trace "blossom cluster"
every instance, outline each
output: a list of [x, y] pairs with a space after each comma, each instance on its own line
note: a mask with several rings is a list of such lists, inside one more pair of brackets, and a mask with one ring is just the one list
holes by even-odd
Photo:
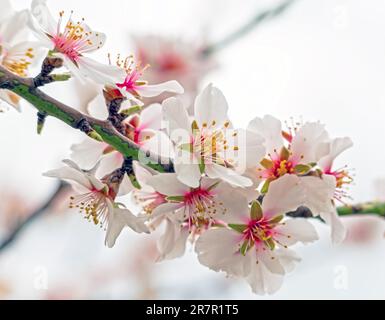
[[[140, 66], [133, 57], [123, 58], [119, 55], [105, 64], [93, 60], [88, 55], [105, 45], [106, 37], [103, 33], [92, 30], [83, 20], [75, 21], [71, 16], [64, 22], [65, 12], [60, 12], [56, 21], [46, 6], [46, 0], [33, 0], [31, 10], [18, 13], [8, 12], [0, 16], [0, 65], [25, 78], [32, 59], [40, 59], [33, 52], [43, 50], [46, 56], [60, 58], [68, 72], [95, 92], [85, 111], [94, 118], [114, 120], [113, 125], [140, 150], [138, 158], [124, 156], [110, 144], [88, 138], [83, 142], [72, 146], [71, 160], [64, 160], [64, 167], [46, 172], [45, 176], [63, 179], [71, 184], [75, 194], [69, 199], [69, 207], [80, 211], [85, 218], [106, 231], [106, 246], [113, 247], [122, 230], [127, 227], [138, 233], [151, 233], [159, 229], [164, 230], [158, 241], [159, 261], [183, 256], [188, 244], [194, 247], [200, 263], [217, 272], [221, 271], [232, 277], [244, 278], [257, 294], [273, 293], [279, 289], [285, 274], [293, 270], [300, 257], [290, 248], [298, 243], [308, 244], [318, 240], [317, 232], [309, 220], [295, 214], [301, 207], [330, 225], [332, 241], [336, 243], [343, 241], [346, 232], [337, 214], [336, 203], [346, 197], [346, 186], [353, 181], [346, 168], [334, 168], [335, 159], [353, 144], [349, 138], [331, 138], [320, 122], [303, 122], [283, 125], [281, 121], [269, 115], [262, 118], [254, 118], [246, 128], [235, 127], [228, 115], [229, 107], [225, 97], [219, 89], [210, 84], [196, 97], [191, 111], [180, 94], [185, 91], [178, 81], [168, 80], [159, 84], [150, 84], [142, 79], [147, 66]], [[19, 42], [18, 31], [27, 27], [37, 36], [38, 42]], [[165, 92], [177, 95], [166, 99], [161, 103], [147, 104], [145, 98], [157, 97]], [[167, 173], [151, 166], [155, 154], [157, 159], [167, 160]], [[12, 92], [1, 90], [0, 97], [16, 106], [18, 99]], [[120, 101], [113, 119], [109, 108], [116, 101]], [[166, 63], [179, 66], [182, 62], [169, 57]], [[138, 210], [128, 209], [126, 194]], [[23, 20], [22, 25], [15, 26], [16, 21]]]

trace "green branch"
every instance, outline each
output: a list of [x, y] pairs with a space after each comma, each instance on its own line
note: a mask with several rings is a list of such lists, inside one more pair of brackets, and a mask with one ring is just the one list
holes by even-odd
[[[76, 129], [81, 129], [81, 124], [86, 122], [89, 126], [104, 142], [108, 144], [127, 158], [131, 158], [134, 160], [139, 160], [140, 154], [139, 146], [117, 131], [109, 121], [105, 120], [103, 121], [84, 114], [58, 101], [47, 95], [39, 89], [37, 89], [33, 78], [22, 78], [8, 71], [0, 65], [0, 88], [9, 90], [16, 94], [30, 103], [42, 114], [54, 117], [62, 121], [68, 125]], [[145, 154], [146, 160], [149, 160], [148, 166], [160, 172], [171, 171], [173, 167], [169, 159], [163, 159], [152, 154]]]
[[[99, 120], [84, 114], [56, 100], [37, 89], [33, 78], [22, 78], [8, 71], [0, 66], [0, 88], [10, 90], [33, 105], [37, 109], [39, 113], [57, 118], [73, 128], [81, 130], [85, 123], [94, 134], [87, 133], [90, 136], [100, 136], [101, 139], [123, 155], [126, 159], [139, 160], [139, 147], [133, 142], [117, 131], [113, 125], [107, 120]], [[374, 202], [372, 203], [362, 204], [351, 206], [338, 207], [337, 209], [339, 216], [346, 216], [362, 214], [372, 214], [385, 217], [385, 203]], [[160, 172], [173, 172], [173, 164], [167, 159], [162, 159], [151, 154], [145, 156], [152, 161], [147, 165]], [[287, 214], [295, 217], [312, 217], [311, 213], [308, 208], [302, 207], [294, 212]], [[88, 133], [83, 127], [82, 131]]]
[[252, 31], [259, 25], [263, 22], [270, 20], [279, 16], [288, 10], [292, 6], [294, 2], [299, 0], [287, 0], [280, 3], [277, 7], [260, 12], [256, 15], [248, 22], [240, 28], [220, 41], [211, 45], [204, 49], [203, 54], [206, 55], [210, 55], [226, 47], [234, 42], [238, 40]]
[[356, 205], [339, 207], [337, 209], [339, 217], [340, 216], [362, 215], [377, 215], [381, 217], [385, 217], [385, 203], [381, 202], [370, 202], [368, 203]]

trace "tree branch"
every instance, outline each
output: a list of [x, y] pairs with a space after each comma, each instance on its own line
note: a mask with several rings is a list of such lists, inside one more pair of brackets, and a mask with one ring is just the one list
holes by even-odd
[[[0, 88], [10, 90], [33, 105], [37, 109], [39, 113], [45, 116], [52, 116], [64, 122], [73, 128], [78, 129], [95, 138], [92, 134], [94, 132], [101, 137], [104, 142], [108, 144], [123, 155], [125, 159], [134, 160], [140, 160], [140, 150], [138, 146], [119, 132], [108, 119], [103, 121], [84, 114], [62, 103], [47, 95], [40, 90], [36, 88], [35, 79], [29, 78], [22, 78], [8, 71], [0, 65]], [[373, 214], [385, 217], [385, 203], [369, 203], [352, 206], [346, 206], [337, 208], [339, 216], [361, 214]], [[150, 154], [146, 154], [146, 159], [151, 161], [146, 165], [160, 172], [174, 172], [173, 164], [170, 159], [164, 159]], [[302, 207], [289, 215], [294, 216], [308, 217], [312, 214], [308, 208]], [[112, 113], [116, 116], [115, 109]]]
[[253, 30], [259, 25], [263, 22], [270, 20], [279, 16], [288, 10], [292, 6], [294, 2], [299, 0], [286, 0], [277, 6], [277, 7], [260, 12], [256, 15], [247, 23], [240, 28], [220, 41], [211, 45], [210, 45], [203, 50], [203, 55], [207, 56], [212, 54], [226, 47], [247, 34]]
[[[42, 114], [54, 117], [64, 122], [68, 125], [76, 129], [81, 129], [82, 124], [87, 123], [105, 142], [118, 151], [125, 157], [129, 157], [135, 160], [139, 160], [141, 152], [138, 145], [128, 139], [116, 130], [110, 122], [106, 120], [103, 121], [81, 113], [73, 108], [62, 103], [49, 96], [36, 87], [35, 83], [35, 79], [29, 78], [22, 78], [8, 71], [4, 67], [0, 66], [0, 88], [9, 90], [16, 94], [30, 103]], [[173, 171], [173, 165], [170, 159], [165, 159], [147, 152], [144, 156], [149, 161], [148, 166], [160, 172], [168, 172]]]
[[58, 197], [60, 194], [68, 185], [64, 182], [60, 182], [54, 192], [44, 204], [31, 214], [11, 232], [8, 236], [0, 245], [0, 251], [2, 251], [9, 247], [25, 229], [26, 227], [46, 212]]

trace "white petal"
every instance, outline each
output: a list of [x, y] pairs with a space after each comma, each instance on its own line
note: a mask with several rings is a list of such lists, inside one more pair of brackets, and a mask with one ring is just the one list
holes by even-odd
[[119, 191], [117, 196], [119, 197], [124, 196], [128, 194], [132, 191], [134, 190], [134, 188], [130, 179], [127, 174], [125, 174], [121, 183], [119, 187]]
[[90, 169], [95, 166], [95, 165], [100, 159], [106, 146], [104, 143], [98, 142], [92, 139], [87, 139], [82, 142], [78, 144], [71, 145], [71, 159], [81, 167], [85, 169]]
[[136, 179], [141, 187], [141, 190], [150, 193], [155, 192], [154, 188], [148, 185], [148, 181], [157, 173], [153, 173], [148, 169], [143, 167], [138, 161], [134, 161], [133, 163], [133, 167]]
[[287, 249], [280, 249], [276, 250], [276, 255], [280, 261], [285, 270], [286, 273], [292, 272], [295, 268], [297, 263], [298, 263], [302, 260], [301, 259], [297, 253], [295, 251]]
[[163, 93], [163, 92], [167, 92], [179, 94], [183, 94], [184, 90], [182, 86], [177, 81], [173, 80], [159, 84], [155, 85], [147, 85], [139, 86], [137, 90], [142, 97], [155, 97]]
[[51, 35], [51, 36], [56, 35], [58, 22], [54, 19], [49, 10], [46, 3], [48, 1], [44, 0], [33, 0], [31, 4], [31, 12], [33, 16], [40, 25], [44, 30], [47, 33]]
[[[69, 83], [71, 87], [72, 92], [75, 92], [74, 97], [77, 101], [73, 103], [77, 109], [83, 113], [87, 114], [92, 115], [93, 110], [89, 110], [89, 104], [103, 91], [103, 86], [99, 85], [88, 79], [79, 79], [76, 77], [72, 77]], [[98, 113], [100, 110], [104, 110], [104, 113], [102, 115], [98, 114], [95, 116], [103, 120], [107, 118], [107, 109], [104, 102], [104, 109], [100, 107], [103, 105], [99, 104], [96, 105], [97, 109], [96, 109]]]
[[[9, 45], [13, 45], [27, 40], [28, 38], [28, 31], [26, 26], [30, 18], [27, 10], [23, 10], [15, 13], [15, 14], [8, 16], [6, 20], [1, 21], [0, 25], [1, 43], [3, 44], [5, 43]], [[3, 10], [3, 7], [0, 9]]]
[[108, 221], [108, 225], [107, 229], [105, 242], [108, 247], [111, 248], [114, 246], [117, 238], [120, 234], [123, 228], [126, 226], [130, 227], [133, 230], [138, 233], [150, 233], [145, 223], [145, 219], [142, 217], [138, 217], [132, 214], [129, 210], [125, 209], [113, 208], [109, 213]]
[[237, 224], [242, 223], [247, 223], [249, 219], [249, 212], [250, 212], [248, 204], [249, 202], [247, 198], [243, 195], [236, 189], [229, 186], [224, 183], [220, 183], [218, 187], [214, 188], [212, 191], [216, 196], [217, 199], [216, 202], [221, 203], [220, 207], [226, 208], [226, 213], [222, 214], [222, 210], [217, 210], [218, 214], [215, 218], [222, 221], [229, 223]]
[[84, 57], [86, 56], [82, 56], [78, 58], [77, 62], [80, 70], [83, 75], [91, 79], [97, 83], [104, 85], [114, 85], [122, 80], [126, 75], [124, 70], [118, 67], [106, 64], [102, 64], [90, 58]]
[[322, 212], [320, 215], [323, 220], [331, 227], [331, 234], [332, 242], [335, 244], [339, 244], [343, 241], [345, 240], [347, 233], [346, 227], [345, 227], [341, 218], [339, 217], [337, 212], [335, 208], [332, 208], [330, 211], [326, 212]]
[[299, 218], [294, 219], [290, 219], [286, 220], [281, 224], [276, 227], [275, 230], [278, 233], [274, 235], [274, 239], [278, 240], [279, 243], [283, 245], [290, 246], [296, 244], [297, 242], [301, 242], [305, 244], [313, 242], [319, 239], [318, 235], [314, 227], [310, 222], [305, 219]]
[[163, 235], [162, 235], [157, 243], [159, 254], [157, 261], [169, 260], [174, 259], [180, 257], [184, 254], [186, 247], [187, 240], [189, 235], [189, 232], [187, 228], [182, 228], [177, 224], [173, 222], [169, 219], [166, 219], [166, 229]]
[[168, 214], [173, 214], [174, 212], [175, 211], [179, 209], [183, 206], [183, 204], [177, 203], [164, 203], [155, 208], [152, 213], [151, 218], [153, 219], [164, 216]]
[[[77, 170], [73, 168], [69, 167], [63, 167], [61, 168], [49, 171], [45, 173], [43, 173], [43, 176], [62, 179], [65, 180], [69, 181], [71, 183], [75, 182], [76, 183], [84, 188], [88, 190], [92, 190], [92, 185], [85, 173], [80, 172]], [[83, 190], [85, 189], [80, 189]]]
[[190, 187], [195, 188], [199, 187], [200, 184], [201, 174], [199, 166], [196, 164], [187, 164], [179, 163], [175, 162], [174, 165], [178, 180], [185, 185]]
[[283, 276], [278, 274], [274, 274], [269, 271], [264, 264], [261, 263], [257, 264], [253, 263], [252, 270], [246, 279], [255, 294], [263, 295], [268, 294], [272, 294], [278, 291], [282, 285], [283, 281]]
[[239, 276], [247, 276], [249, 267], [249, 257], [245, 257], [240, 253], [239, 246], [239, 235], [233, 231], [223, 228], [209, 230], [202, 234], [197, 241], [195, 247], [199, 262], [212, 270], [219, 272], [219, 271], [223, 271], [230, 275]]
[[291, 150], [294, 157], [297, 157], [297, 161], [299, 161], [306, 164], [314, 162], [314, 163], [319, 160], [318, 155], [319, 146], [323, 143], [328, 140], [328, 135], [323, 125], [317, 122], [312, 123], [305, 123], [298, 131], [295, 135], [292, 142], [291, 146]]
[[251, 179], [250, 179], [239, 174], [233, 170], [217, 164], [210, 164], [206, 165], [205, 170], [206, 174], [211, 178], [215, 179], [217, 178], [222, 180], [234, 186], [241, 187], [251, 187], [253, 183], [252, 183]]
[[226, 100], [222, 92], [218, 89], [214, 87], [210, 84], [205, 88], [201, 94], [197, 96], [195, 103], [195, 109], [194, 114], [197, 121], [201, 128], [203, 124], [211, 125], [215, 120], [216, 126], [223, 126], [228, 120], [228, 105]]
[[334, 177], [330, 175], [323, 175], [322, 178], [316, 177], [301, 177], [300, 182], [304, 189], [306, 196], [304, 205], [309, 208], [312, 212], [314, 216], [318, 216], [321, 212], [328, 212], [332, 206], [332, 201], [334, 194], [336, 186], [336, 181]]
[[[266, 154], [266, 150], [264, 146], [264, 139], [263, 137], [255, 133], [241, 129], [237, 130], [226, 130], [226, 140], [228, 145], [228, 149], [224, 157], [226, 160], [231, 159], [235, 159], [236, 161], [234, 165], [237, 171], [243, 174], [249, 168], [255, 168], [260, 162]], [[233, 151], [235, 146], [237, 147], [237, 151]], [[236, 133], [236, 136], [234, 137], [233, 133]]]
[[334, 160], [342, 153], [353, 146], [353, 143], [351, 139], [347, 137], [343, 138], [338, 138], [331, 141], [329, 145], [330, 150], [328, 155], [322, 158], [319, 162], [319, 166], [325, 171], [330, 171], [332, 167]]
[[189, 187], [179, 181], [175, 173], [162, 173], [152, 177], [148, 181], [148, 185], [154, 188], [158, 192], [163, 195], [170, 196], [177, 196], [184, 195], [185, 193], [191, 191]]
[[145, 152], [150, 151], [151, 154], [159, 156], [164, 159], [172, 159], [174, 156], [174, 149], [172, 143], [169, 138], [164, 132], [160, 131], [156, 131], [152, 132], [153, 136], [150, 138], [142, 138], [148, 135], [144, 130], [139, 134], [139, 139], [141, 146], [141, 150]]
[[152, 104], [144, 109], [140, 114], [140, 124], [139, 129], [143, 129], [147, 128], [155, 130], [159, 130], [163, 127], [161, 126], [162, 122], [162, 105], [160, 104]]
[[167, 122], [166, 124], [169, 128], [168, 132], [171, 134], [176, 130], [185, 130], [189, 135], [191, 132], [191, 125], [187, 111], [184, 107], [181, 100], [173, 97], [168, 99], [163, 102], [163, 111], [164, 117]]
[[[256, 253], [256, 258], [259, 263], [263, 263], [267, 268], [268, 270], [274, 274], [278, 274], [283, 275], [285, 274], [285, 270], [278, 258], [276, 254], [277, 250], [272, 251], [272, 250], [266, 248], [266, 247], [263, 243], [258, 249]], [[249, 254], [253, 255], [253, 253], [249, 251], [247, 254]], [[256, 250], [254, 248], [250, 250]]]
[[118, 152], [114, 151], [113, 151], [104, 156], [100, 161], [99, 168], [98, 166], [97, 172], [97, 176], [102, 178], [107, 175], [111, 173], [122, 166], [124, 160], [122, 154]]
[[295, 210], [303, 204], [305, 200], [304, 190], [302, 186], [298, 177], [294, 175], [286, 175], [271, 183], [269, 187], [269, 190], [263, 201], [262, 207], [264, 215], [269, 218], [278, 215], [282, 215]]
[[282, 130], [282, 125], [280, 121], [272, 116], [267, 115], [263, 118], [258, 117], [251, 121], [247, 129], [248, 130], [257, 134], [261, 136], [265, 139], [265, 146], [268, 153], [274, 154], [275, 150], [279, 152], [283, 145]]
[[89, 103], [87, 107], [88, 112], [91, 116], [101, 120], [106, 120], [108, 117], [108, 111], [107, 109], [105, 100], [102, 94], [97, 94]]

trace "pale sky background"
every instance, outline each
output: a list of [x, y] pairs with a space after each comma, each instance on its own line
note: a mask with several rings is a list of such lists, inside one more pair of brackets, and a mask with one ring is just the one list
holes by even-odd
[[[350, 193], [355, 202], [372, 200], [375, 193], [373, 185], [376, 179], [385, 178], [384, 116], [385, 110], [385, 2], [381, 0], [300, 0], [284, 15], [267, 23], [221, 52], [217, 57], [221, 68], [208, 75], [202, 86], [211, 82], [222, 90], [229, 101], [231, 117], [238, 126], [245, 126], [252, 117], [270, 114], [284, 120], [291, 118], [323, 122], [332, 136], [350, 136], [356, 145], [339, 159], [339, 166], [347, 165], [355, 170], [355, 181]], [[208, 42], [218, 40], [241, 25], [258, 11], [280, 1], [190, 0], [145, 0], [137, 1], [117, 0], [101, 1], [50, 0], [51, 12], [73, 10], [94, 28], [104, 32], [108, 35], [107, 45], [98, 56], [105, 57], [106, 53], [125, 52], [130, 48], [130, 35], [152, 34], [173, 35], [188, 39], [206, 38]], [[71, 271], [75, 259], [81, 257], [76, 266], [78, 271], [97, 255], [97, 259], [113, 260], [126, 247], [121, 245], [126, 238], [142, 241], [137, 235], [124, 235], [114, 250], [102, 248], [103, 234], [84, 223], [78, 216], [69, 214], [71, 218], [50, 219], [33, 225], [13, 249], [0, 258], [0, 275], [18, 278], [18, 290], [15, 296], [41, 297], [32, 284], [33, 274], [34, 266], [46, 265], [55, 281], [63, 275], [70, 277], [79, 274]], [[289, 276], [282, 289], [273, 298], [385, 298], [385, 277], [381, 271], [385, 266], [385, 244], [380, 242], [369, 248], [331, 247], [326, 227], [318, 225], [323, 237], [318, 244], [299, 249], [304, 260], [294, 273]], [[35, 109], [25, 106], [22, 114], [12, 111], [0, 117], [0, 188], [21, 192], [27, 201], [37, 204], [45, 198], [55, 182], [41, 176], [42, 172], [57, 166], [60, 160], [68, 156], [70, 145], [82, 137], [55, 119], [48, 119], [42, 137], [35, 134]], [[223, 290], [223, 275], [211, 272], [198, 264], [192, 253], [184, 258], [161, 264], [162, 275], [156, 282], [165, 298], [245, 298], [258, 299], [241, 280], [227, 290]], [[120, 291], [118, 286], [103, 294], [109, 297], [131, 297], [130, 293]], [[348, 275], [348, 287], [340, 288], [335, 277], [341, 272]], [[59, 84], [49, 89], [53, 96], [64, 96]], [[29, 6], [29, 0], [13, 0], [17, 9]], [[65, 265], [58, 272], [57, 261], [59, 256]], [[74, 253], [69, 248], [75, 247], [76, 239], [81, 242]], [[204, 283], [209, 279], [210, 287]], [[92, 257], [87, 260], [87, 252]]]

